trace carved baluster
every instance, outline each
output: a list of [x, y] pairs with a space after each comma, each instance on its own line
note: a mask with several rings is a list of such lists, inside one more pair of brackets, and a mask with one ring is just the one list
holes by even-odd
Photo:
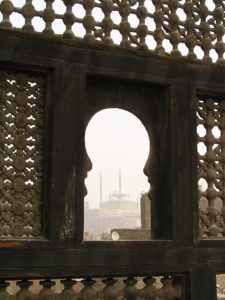
[[207, 214], [200, 209], [199, 210], [199, 237], [202, 238], [205, 236], [207, 231], [208, 231], [208, 226], [209, 228], [210, 224]]
[[126, 284], [126, 285], [124, 289], [124, 298], [127, 300], [137, 300], [138, 295], [138, 291], [136, 287], [137, 280], [135, 278], [129, 277], [123, 282]]
[[122, 20], [119, 26], [119, 29], [122, 36], [122, 40], [120, 44], [122, 47], [129, 48], [131, 43], [130, 42], [129, 37], [131, 29], [130, 23], [128, 22], [128, 18], [130, 14], [130, 5], [127, 0], [122, 0], [120, 4], [119, 5], [119, 12], [122, 18]]
[[[201, 206], [199, 206], [199, 237], [202, 238], [206, 233], [209, 226], [209, 221], [205, 211], [204, 212], [201, 208]], [[204, 169], [204, 161], [200, 161], [201, 158], [199, 152], [198, 155], [199, 156], [198, 163], [198, 179], [206, 177], [204, 175], [205, 172]], [[200, 125], [204, 126], [204, 120], [202, 124], [202, 120], [198, 117], [200, 113], [200, 117], [202, 113], [200, 105], [199, 99], [197, 99], [197, 108], [198, 106], [197, 115], [197, 127]], [[204, 193], [204, 195], [201, 187], [198, 187], [198, 198], [200, 203], [202, 196], [206, 196], [206, 193]], [[197, 138], [197, 140], [198, 146], [200, 142], [204, 142], [205, 140], [205, 138], [203, 138], [198, 135]], [[202, 114], [202, 119], [204, 119], [203, 115]]]
[[25, 281], [17, 282], [17, 285], [22, 289], [17, 293], [16, 298], [17, 296], [17, 300], [31, 300], [33, 299], [33, 295], [32, 294], [29, 290], [29, 288], [32, 284], [33, 283], [26, 280]]
[[0, 10], [3, 16], [3, 19], [0, 25], [3, 28], [8, 28], [8, 29], [12, 28], [12, 25], [9, 18], [10, 18], [10, 16], [14, 9], [14, 7], [10, 0], [3, 0], [0, 4]]
[[155, 285], [156, 280], [154, 279], [156, 278], [147, 277], [143, 280], [145, 284], [144, 289], [140, 290], [139, 295], [145, 299], [148, 300], [155, 300], [158, 295], [158, 290]]
[[61, 296], [61, 300], [75, 300], [76, 298], [75, 293], [72, 287], [73, 287], [74, 284], [76, 284], [76, 282], [71, 280], [72, 279], [66, 279], [61, 281], [64, 285], [64, 289]]
[[104, 44], [111, 45], [113, 44], [113, 40], [112, 40], [110, 35], [113, 28], [113, 22], [110, 17], [110, 15], [113, 9], [113, 4], [112, 0], [103, 0], [101, 4], [102, 11], [104, 12], [105, 16], [102, 22], [102, 27], [104, 31], [104, 35], [103, 40]]
[[105, 279], [101, 281], [106, 285], [103, 290], [104, 295], [104, 299], [107, 300], [117, 300], [118, 298], [118, 289], [114, 286], [117, 281], [118, 280], [116, 280], [112, 278], [107, 278], [109, 279]]
[[72, 9], [73, 6], [75, 2], [74, 0], [63, 0], [64, 3], [66, 7], [66, 12], [63, 17], [63, 21], [66, 27], [66, 29], [63, 35], [65, 38], [72, 39], [74, 38], [74, 34], [72, 30], [72, 27], [75, 21], [75, 17], [73, 12]]
[[49, 36], [53, 36], [54, 34], [54, 32], [52, 28], [52, 24], [55, 19], [55, 12], [52, 6], [54, 1], [55, 0], [46, 0], [46, 7], [43, 13], [43, 18], [45, 22], [46, 23], [45, 28], [43, 31], [43, 33]]
[[216, 158], [216, 154], [214, 159], [213, 158], [210, 154], [210, 153], [215, 154], [216, 149], [213, 149], [214, 144], [216, 143], [212, 131], [213, 127], [216, 125], [216, 121], [213, 114], [214, 103], [214, 99], [208, 99], [205, 103], [206, 112], [205, 121], [206, 134], [207, 138], [206, 137], [205, 143], [207, 150], [206, 154], [204, 158], [207, 163], [206, 177], [208, 185], [207, 194], [208, 203], [207, 214], [209, 218], [210, 224], [208, 235], [208, 236], [213, 237], [218, 237], [219, 229], [217, 225], [216, 219], [219, 214], [219, 212], [215, 206], [214, 201], [217, 195], [217, 192], [214, 187], [217, 178], [217, 174], [215, 170], [214, 162], [215, 157]]
[[6, 289], [9, 285], [9, 284], [8, 282], [0, 281], [0, 300], [10, 300], [10, 296], [7, 291]]
[[143, 50], [147, 50], [148, 48], [145, 42], [145, 39], [148, 33], [148, 28], [145, 24], [145, 19], [146, 19], [148, 14], [147, 9], [144, 4], [145, 4], [145, 0], [139, 0], [139, 6], [137, 10], [137, 15], [139, 19], [139, 25], [137, 29], [137, 32], [140, 39], [140, 43], [138, 47], [138, 48]]
[[197, 42], [195, 34], [195, 20], [193, 17], [193, 13], [194, 9], [192, 1], [187, 1], [184, 5], [184, 10], [186, 14], [187, 18], [185, 22], [186, 35], [185, 42], [185, 43], [188, 48], [189, 52], [187, 57], [191, 60], [196, 60], [197, 58], [194, 52], [194, 47], [196, 46]]
[[83, 25], [86, 30], [86, 35], [85, 33], [84, 40], [85, 40], [90, 43], [93, 43], [95, 40], [93, 35], [93, 31], [95, 27], [95, 20], [92, 15], [92, 11], [95, 5], [94, 0], [84, 0], [83, 3], [83, 5], [86, 11], [86, 15], [83, 20]]
[[[224, 142], [221, 146], [220, 159], [222, 175], [222, 181], [220, 189], [221, 195], [221, 199], [223, 203], [221, 210], [222, 219], [224, 220], [225, 218], [225, 147]], [[219, 109], [220, 113], [218, 119], [218, 126], [221, 132], [220, 139], [220, 143], [225, 140], [225, 128], [224, 124], [225, 120], [225, 101], [221, 101], [220, 103], [219, 101]], [[225, 225], [223, 221], [222, 230], [222, 234], [224, 238], [225, 235]]]
[[[217, 108], [216, 104], [218, 104], [214, 102], [214, 114], [215, 121], [216, 121], [220, 131], [220, 136], [218, 136], [215, 142], [215, 143], [219, 143], [220, 147], [217, 146], [215, 149], [217, 157], [216, 159], [219, 163], [215, 166], [216, 172], [221, 176], [220, 180], [215, 182], [215, 187], [219, 190], [217, 196], [220, 197], [223, 206], [224, 208], [225, 192], [225, 162], [224, 164], [225, 150], [224, 143], [223, 143], [225, 136], [224, 119], [225, 121], [225, 101], [220, 101]], [[224, 236], [224, 230], [225, 226], [224, 221], [224, 215], [223, 208], [216, 208], [219, 210], [219, 214], [217, 218], [217, 222], [219, 231], [220, 232], [220, 236]]]
[[161, 287], [162, 297], [161, 295], [160, 299], [169, 300], [179, 299], [180, 297], [180, 291], [172, 285], [173, 283], [173, 279], [171, 278], [162, 278], [161, 281], [163, 285], [162, 289]]
[[210, 35], [210, 29], [209, 24], [206, 20], [206, 19], [209, 15], [209, 12], [207, 7], [205, 4], [205, 0], [201, 0], [200, 2], [199, 12], [201, 19], [200, 29], [201, 31], [202, 36], [201, 39], [201, 47], [204, 52], [204, 55], [203, 60], [207, 62], [211, 62], [212, 60], [210, 56], [209, 57], [209, 52], [212, 46]]
[[179, 4], [178, 0], [172, 0], [174, 1], [169, 1], [169, 3], [168, 4], [171, 11], [171, 13], [169, 17], [170, 31], [170, 40], [173, 46], [173, 49], [171, 53], [174, 57], [180, 57], [181, 55], [180, 51], [178, 49], [178, 45], [180, 41], [180, 35], [178, 30], [179, 20], [179, 19], [176, 13]]
[[217, 41], [215, 48], [216, 51], [218, 55], [218, 58], [217, 63], [224, 65], [225, 63], [225, 59], [224, 61], [223, 55], [225, 51], [225, 44], [223, 40], [224, 32], [225, 34], [224, 23], [224, 9], [222, 5], [223, 4], [223, 0], [214, 0], [214, 2], [216, 6], [213, 13], [216, 24], [215, 26], [215, 30]]
[[164, 17], [164, 13], [162, 9], [163, 1], [161, 0], [154, 0], [152, 1], [155, 6], [154, 19], [156, 26], [156, 28], [154, 34], [154, 38], [157, 44], [157, 46], [155, 50], [157, 54], [165, 55], [165, 50], [162, 44], [164, 37], [164, 33], [162, 29], [163, 21]]
[[55, 293], [52, 289], [51, 287], [54, 285], [55, 285], [55, 283], [49, 280], [44, 280], [46, 281], [41, 281], [40, 283], [43, 287], [43, 288], [39, 294], [39, 296], [40, 300], [55, 300]]
[[23, 27], [23, 31], [26, 32], [30, 33], [34, 32], [34, 28], [32, 24], [32, 19], [35, 15], [35, 11], [34, 7], [32, 3], [32, 0], [26, 0], [26, 4], [24, 5], [22, 9], [22, 13], [24, 17], [25, 21], [25, 23]]
[[97, 281], [90, 279], [84, 279], [86, 280], [82, 280], [82, 282], [84, 285], [84, 287], [81, 292], [82, 296], [82, 299], [85, 300], [97, 300], [97, 293], [93, 287], [92, 287], [95, 283]]

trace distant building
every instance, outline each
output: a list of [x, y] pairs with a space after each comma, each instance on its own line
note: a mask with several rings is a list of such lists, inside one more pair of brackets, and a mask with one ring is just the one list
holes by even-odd
[[[146, 236], [150, 237], [150, 201], [146, 193], [140, 195], [140, 199], [136, 201], [131, 200], [128, 195], [122, 191], [121, 184], [121, 172], [119, 169], [119, 189], [111, 194], [110, 193], [108, 201], [103, 201], [102, 196], [102, 176], [100, 172], [100, 201], [99, 208], [94, 209], [90, 209], [88, 201], [85, 203], [84, 218], [84, 240], [95, 240], [112, 239], [112, 231], [119, 232], [123, 239], [136, 239], [137, 235], [143, 240]], [[116, 238], [117, 232], [115, 236]]]
[[100, 235], [104, 233], [110, 235], [111, 229], [114, 228], [127, 228], [131, 229], [136, 228], [140, 228], [141, 226], [140, 210], [138, 201], [130, 201], [126, 194], [115, 192], [110, 195], [109, 200], [101, 203], [98, 209], [90, 209], [88, 203], [86, 203], [85, 208], [85, 212], [84, 216], [85, 222], [85, 236], [90, 238], [91, 236], [95, 239]]

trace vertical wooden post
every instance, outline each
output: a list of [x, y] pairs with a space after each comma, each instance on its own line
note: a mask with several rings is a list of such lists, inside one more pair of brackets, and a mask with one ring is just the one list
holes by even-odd
[[198, 264], [192, 269], [190, 279], [190, 293], [191, 291], [190, 299], [195, 300], [215, 300], [217, 299], [216, 290], [216, 273], [210, 265], [206, 264]]

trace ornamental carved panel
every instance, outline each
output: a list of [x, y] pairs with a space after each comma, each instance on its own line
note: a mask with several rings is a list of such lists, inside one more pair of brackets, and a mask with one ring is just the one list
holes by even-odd
[[20, 238], [36, 238], [41, 236], [41, 217], [42, 183], [42, 165], [43, 143], [43, 127], [44, 105], [44, 81], [42, 76], [34, 76], [24, 73], [20, 73], [8, 71], [0, 71], [0, 109], [1, 113], [0, 118], [0, 239], [9, 238], [9, 239]]
[[184, 58], [190, 61], [194, 61], [198, 59], [206, 63], [215, 63], [220, 65], [224, 65], [224, 57], [225, 47], [224, 38], [225, 34], [224, 25], [224, 16], [225, 6], [224, 1], [220, 0], [207, 1], [203, 0], [184, 1], [180, 0], [101, 0], [82, 0], [58, 1], [58, 4], [52, 0], [38, 1], [18, 1], [15, 6], [15, 1], [3, 0], [0, 5], [0, 28], [28, 33], [34, 33], [52, 38], [61, 38], [76, 42], [84, 41], [88, 44], [109, 47], [117, 47], [136, 50], [146, 54], [154, 53], [161, 56], [169, 56], [177, 58]]
[[220, 100], [210, 97], [205, 98], [203, 97], [198, 97], [197, 120], [198, 128], [197, 126], [198, 138], [198, 166], [199, 188], [199, 234], [201, 239], [210, 238], [223, 238], [225, 235], [225, 225], [224, 221], [225, 211], [224, 207], [225, 199], [225, 120], [225, 101], [220, 99]]

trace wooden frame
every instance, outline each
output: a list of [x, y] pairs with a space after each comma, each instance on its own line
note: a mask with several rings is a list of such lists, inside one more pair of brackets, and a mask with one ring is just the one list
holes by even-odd
[[[0, 249], [0, 278], [37, 278], [50, 277], [57, 278], [71, 276], [81, 277], [90, 276], [112, 276], [172, 274], [183, 274], [185, 278], [185, 289], [186, 299], [196, 299], [212, 300], [216, 299], [215, 274], [225, 271], [225, 254], [224, 241], [198, 241], [197, 232], [197, 212], [196, 149], [195, 98], [196, 92], [224, 94], [225, 70], [221, 67], [196, 63], [185, 63], [177, 60], [154, 57], [145, 59], [131, 54], [127, 55], [112, 50], [108, 52], [89, 48], [84, 49], [48, 39], [39, 39], [29, 36], [12, 33], [0, 32], [0, 55], [1, 65], [46, 70], [48, 78], [47, 96], [51, 104], [46, 108], [51, 129], [47, 138], [52, 140], [44, 161], [51, 169], [51, 179], [46, 180], [50, 190], [50, 204], [48, 216], [50, 226], [46, 236], [53, 242], [44, 247], [37, 242], [20, 243], [19, 250], [14, 243]], [[168, 100], [170, 120], [167, 128], [170, 132], [165, 145], [171, 148], [166, 150], [166, 157], [171, 159], [165, 170], [171, 195], [164, 212], [155, 224], [157, 229], [169, 224], [171, 228], [166, 232], [158, 231], [155, 240], [144, 242], [82, 243], [83, 204], [85, 170], [84, 166], [85, 156], [84, 146], [85, 116], [87, 109], [87, 87], [90, 91], [90, 78], [95, 78], [94, 88], [97, 96], [99, 92], [98, 86], [102, 80], [113, 82], [120, 80], [137, 85], [145, 85], [162, 87]], [[60, 234], [67, 216], [66, 205], [72, 213], [70, 227], [63, 239]], [[165, 194], [159, 201], [160, 205], [156, 210], [163, 209]], [[157, 106], [161, 110], [161, 102]], [[164, 221], [166, 214], [168, 219]]]

